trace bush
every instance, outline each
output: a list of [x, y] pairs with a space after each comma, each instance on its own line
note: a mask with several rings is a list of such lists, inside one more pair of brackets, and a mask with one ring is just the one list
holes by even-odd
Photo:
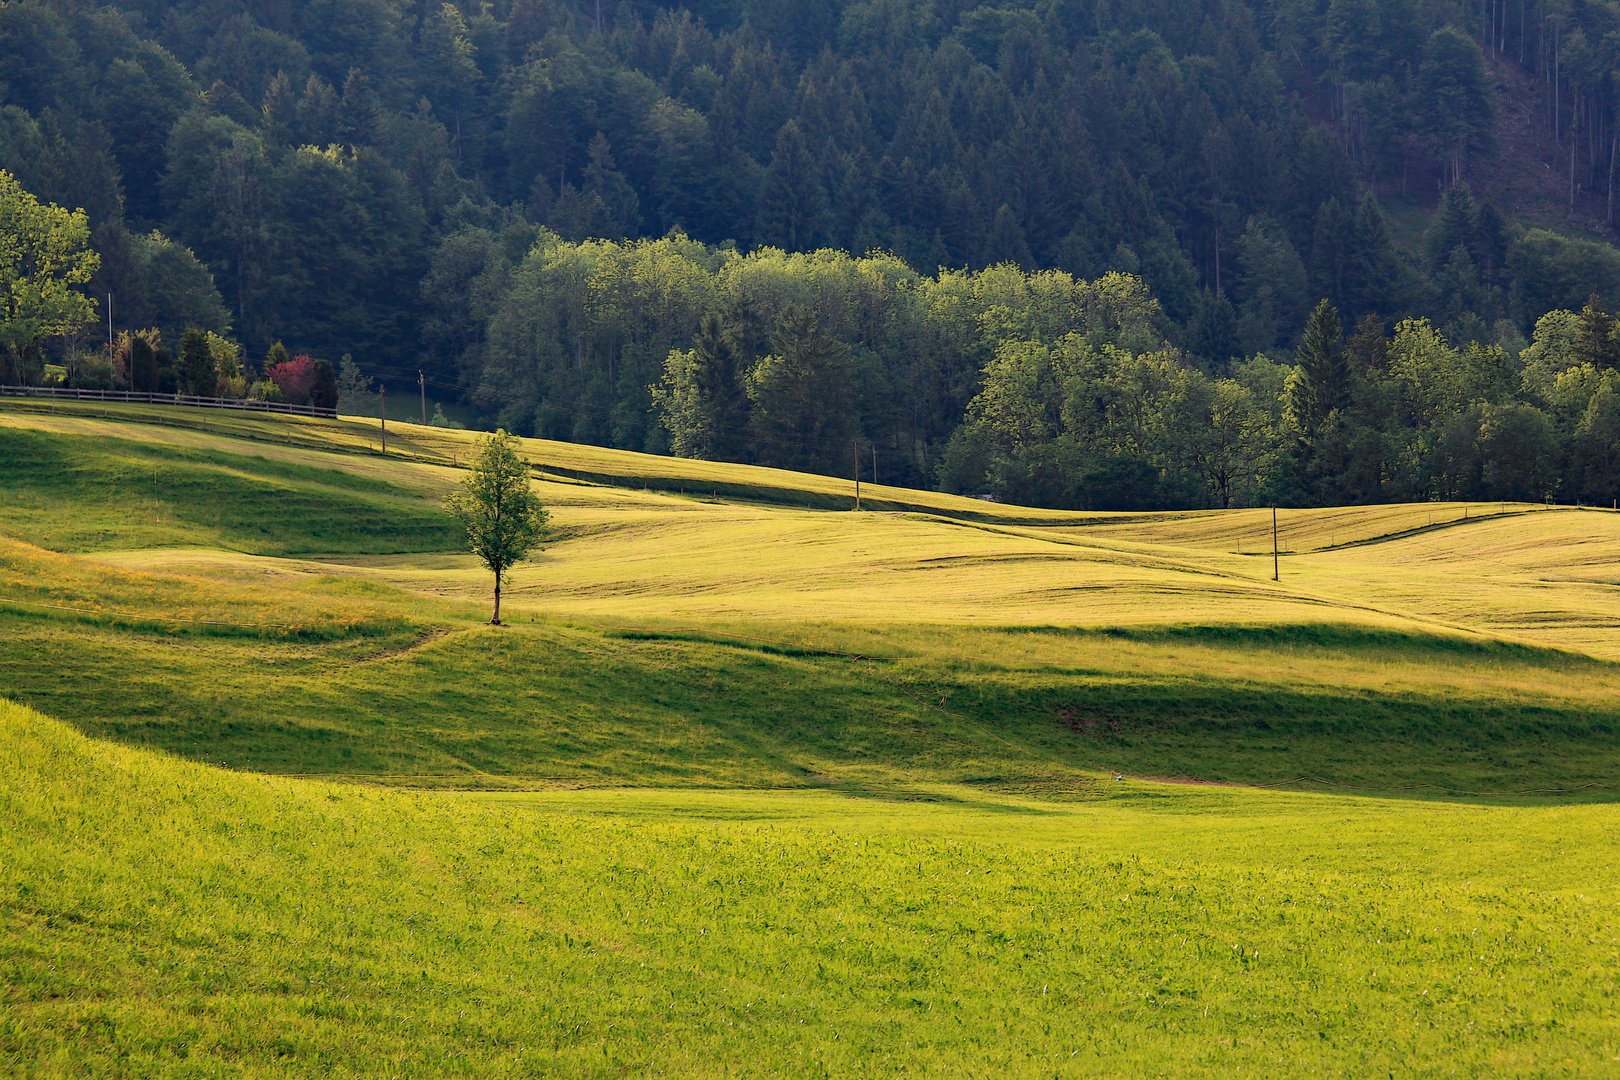
[[253, 400], [282, 403], [287, 401], [280, 388], [271, 378], [266, 377], [253, 383], [247, 390], [247, 399]]
[[112, 362], [104, 355], [99, 353], [80, 355], [70, 371], [69, 384], [72, 388], [104, 390], [112, 389], [114, 373]]
[[309, 403], [312, 391], [318, 380], [316, 362], [309, 355], [298, 355], [286, 361], [267, 367], [266, 375], [280, 390], [283, 400], [293, 404], [301, 405]]

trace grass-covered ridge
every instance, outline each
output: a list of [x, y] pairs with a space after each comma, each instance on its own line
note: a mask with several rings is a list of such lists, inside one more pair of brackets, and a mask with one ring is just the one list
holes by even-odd
[[208, 449], [108, 437], [94, 439], [0, 425], [0, 507], [5, 533], [58, 549], [79, 551], [185, 545], [222, 547], [258, 554], [443, 550], [457, 542], [444, 517], [424, 494], [313, 461], [298, 463], [251, 454], [250, 448]]
[[1471, 1075], [1602, 1075], [1613, 1055], [1613, 832], [1608, 807], [1483, 808], [1145, 787], [1079, 806], [967, 795], [959, 802], [847, 804], [827, 795], [561, 793], [491, 802], [239, 776], [86, 739], [23, 708], [0, 706], [0, 961], [6, 977], [0, 1063], [15, 1074], [601, 1076], [659, 1071], [687, 1076], [1084, 1075], [1398, 1075], [1452, 1069]]
[[[1526, 792], [1589, 798], [1620, 790], [1620, 678], [1607, 661], [1617, 605], [1605, 568], [1620, 552], [1620, 518], [1500, 507], [1360, 507], [1285, 516], [1285, 581], [1269, 581], [1270, 559], [1254, 557], [1256, 514], [1065, 515], [1033, 528], [1015, 507], [984, 507], [1004, 521], [838, 511], [580, 484], [541, 470], [538, 489], [554, 511], [557, 537], [508, 587], [514, 627], [486, 630], [487, 577], [455, 544], [438, 504], [473, 445], [470, 433], [403, 426], [382, 456], [359, 424], [167, 410], [175, 426], [121, 423], [110, 414], [9, 414], [0, 435], [13, 450], [0, 530], [36, 541], [0, 540], [0, 690], [91, 733], [247, 770], [472, 787], [695, 784], [905, 789], [919, 782], [976, 782], [1007, 790], [1079, 791], [1104, 772], [1415, 794]], [[611, 455], [615, 468], [759, 470], [530, 442], [531, 457]], [[157, 470], [161, 512], [100, 495]], [[811, 492], [833, 481], [799, 477]]]
[[[426, 529], [469, 444], [466, 434], [404, 428], [383, 456], [359, 424], [224, 418], [190, 426], [0, 412], [0, 432], [52, 457], [0, 494], [0, 841], [0, 1074], [27, 1076], [1129, 1076], [1604, 1075], [1620, 1051], [1614, 978], [1620, 718], [1614, 514], [1476, 507], [1359, 507], [1287, 519], [1281, 583], [1255, 554], [1256, 514], [1071, 516], [1032, 526], [1008, 506], [972, 522], [946, 513], [868, 512], [596, 484], [542, 469], [536, 482], [558, 525], [554, 541], [514, 579], [505, 628], [489, 628], [486, 574]], [[117, 533], [134, 508], [94, 499], [105, 477], [155, 463], [175, 491], [161, 527]], [[307, 506], [323, 533], [305, 537], [290, 506]]]

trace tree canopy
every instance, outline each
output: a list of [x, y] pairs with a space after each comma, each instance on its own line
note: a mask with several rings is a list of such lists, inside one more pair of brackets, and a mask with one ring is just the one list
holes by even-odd
[[[79, 208], [97, 265], [64, 302], [81, 317], [86, 298], [111, 296], [115, 330], [134, 333], [93, 380], [180, 382], [172, 351], [192, 327], [240, 345], [235, 375], [248, 393], [283, 394], [266, 369], [295, 355], [414, 385], [417, 370], [484, 424], [528, 434], [843, 471], [843, 442], [876, 446], [887, 479], [1074, 502], [1356, 498], [1439, 489], [1409, 462], [1432, 461], [1440, 434], [1413, 450], [1387, 426], [1432, 422], [1434, 388], [1400, 399], [1392, 367], [1421, 357], [1450, 394], [1478, 375], [1481, 407], [1509, 407], [1495, 387], [1526, 378], [1508, 397], [1551, 418], [1563, 492], [1582, 491], [1573, 457], [1575, 376], [1553, 368], [1541, 320], [1585, 308], [1581, 363], [1604, 378], [1599, 313], [1620, 300], [1620, 252], [1603, 236], [1525, 219], [1486, 165], [1525, 140], [1497, 140], [1504, 94], [1533, 98], [1557, 159], [1530, 163], [1566, 181], [1573, 224], [1612, 225], [1620, 87], [1612, 3], [1459, 5], [1451, 0], [980, 3], [913, 0], [728, 0], [602, 5], [571, 0], [269, 4], [235, 0], [15, 0], [0, 5], [0, 163], [40, 205]], [[1137, 395], [1232, 428], [1218, 450], [1188, 444], [1158, 465]], [[1052, 449], [998, 427], [988, 410], [1014, 372], [1034, 386]], [[1201, 470], [1239, 450], [1251, 479], [1213, 482]], [[1256, 415], [1277, 435], [1252, 469]], [[1051, 381], [1072, 365], [1092, 404]], [[1338, 344], [1313, 315], [1325, 300], [1339, 321]], [[1480, 413], [1470, 446], [1501, 428]], [[1116, 326], [1099, 313], [1118, 299], [1130, 310]], [[1606, 430], [1603, 405], [1580, 438]]]
[[500, 625], [501, 586], [512, 567], [529, 556], [544, 536], [548, 513], [532, 490], [528, 463], [520, 456], [518, 440], [502, 430], [480, 439], [480, 451], [458, 489], [445, 499], [445, 508], [465, 529], [469, 548], [494, 576], [494, 608], [490, 624]]
[[14, 354], [36, 348], [43, 337], [63, 334], [95, 318], [96, 302], [74, 287], [86, 284], [100, 266], [100, 257], [89, 245], [88, 215], [82, 210], [71, 211], [53, 204], [41, 204], [33, 194], [23, 190], [14, 175], [0, 168], [0, 346]]

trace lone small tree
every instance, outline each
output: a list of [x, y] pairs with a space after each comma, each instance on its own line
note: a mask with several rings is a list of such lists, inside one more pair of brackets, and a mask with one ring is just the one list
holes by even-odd
[[529, 465], [518, 452], [519, 441], [501, 429], [481, 440], [480, 452], [458, 490], [445, 500], [445, 507], [466, 529], [470, 549], [494, 575], [494, 612], [489, 624], [499, 625], [501, 585], [512, 566], [526, 558], [542, 541], [549, 515], [530, 487]]

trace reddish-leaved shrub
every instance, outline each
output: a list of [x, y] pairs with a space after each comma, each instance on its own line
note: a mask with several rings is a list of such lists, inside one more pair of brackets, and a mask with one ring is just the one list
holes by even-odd
[[280, 389], [285, 399], [292, 404], [307, 404], [317, 378], [315, 362], [309, 355], [297, 355], [291, 359], [269, 367], [265, 373]]

